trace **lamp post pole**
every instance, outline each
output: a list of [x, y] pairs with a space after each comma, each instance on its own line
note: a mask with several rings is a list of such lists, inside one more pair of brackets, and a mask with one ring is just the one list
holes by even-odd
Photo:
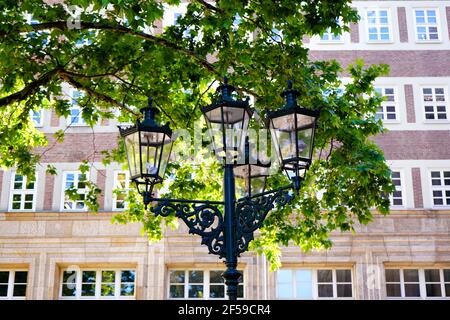
[[239, 279], [242, 275], [237, 269], [237, 240], [236, 233], [237, 220], [235, 206], [236, 199], [235, 198], [235, 181], [233, 169], [233, 165], [229, 164], [224, 164], [224, 227], [225, 263], [227, 268], [222, 276], [227, 287], [227, 294], [230, 300], [237, 300], [237, 292]]

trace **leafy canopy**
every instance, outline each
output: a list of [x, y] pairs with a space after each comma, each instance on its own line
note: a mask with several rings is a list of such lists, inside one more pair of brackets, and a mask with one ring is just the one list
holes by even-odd
[[[345, 72], [337, 61], [320, 61], [312, 59], [303, 43], [305, 36], [319, 35], [329, 28], [337, 34], [349, 30], [349, 24], [359, 19], [347, 0], [250, 0], [244, 1], [222, 0], [210, 3], [200, 0], [190, 2], [184, 15], [177, 20], [177, 24], [161, 30], [159, 21], [170, 14], [169, 5], [180, 5], [180, 1], [100, 0], [42, 0], [8, 0], [0, 2], [0, 166], [15, 167], [23, 174], [31, 174], [41, 158], [35, 148], [46, 144], [49, 137], [37, 131], [29, 119], [30, 110], [53, 109], [60, 117], [69, 115], [70, 102], [62, 98], [61, 84], [66, 83], [85, 93], [78, 102], [83, 111], [82, 117], [91, 126], [103, 118], [117, 117], [120, 121], [134, 121], [139, 117], [138, 108], [145, 105], [146, 96], [152, 96], [161, 112], [161, 120], [168, 121], [173, 129], [184, 128], [193, 132], [194, 124], [201, 116], [200, 107], [211, 102], [215, 94], [212, 88], [225, 74], [238, 89], [239, 95], [253, 95], [255, 111], [262, 117], [283, 104], [280, 94], [289, 78], [300, 91], [299, 103], [303, 106], [321, 110], [316, 139], [316, 157], [294, 202], [271, 213], [253, 246], [256, 250], [265, 252], [275, 267], [279, 261], [279, 246], [291, 242], [305, 250], [330, 247], [329, 233], [334, 230], [351, 231], [356, 222], [367, 223], [372, 219], [371, 207], [386, 215], [390, 202], [383, 195], [392, 191], [390, 173], [382, 152], [369, 138], [385, 130], [374, 115], [382, 99], [374, 93], [373, 80], [388, 71], [386, 65], [365, 67], [359, 60]], [[166, 181], [167, 196], [213, 200], [221, 197], [221, 169], [217, 163], [199, 156], [194, 161], [181, 159], [170, 166], [171, 179]], [[130, 192], [128, 210], [116, 216], [118, 222], [141, 221], [150, 239], [156, 240], [162, 238], [161, 219], [145, 212], [135, 192]], [[104, 152], [104, 163], [124, 161], [123, 144], [116, 149]], [[96, 210], [97, 187], [91, 182], [87, 201], [90, 209]], [[288, 182], [279, 174], [270, 177], [270, 186], [275, 188]], [[64, 131], [58, 131], [54, 138], [61, 143], [64, 139]], [[345, 73], [351, 80], [343, 83], [341, 78]], [[82, 162], [84, 172], [92, 163]], [[56, 173], [55, 167], [49, 166], [47, 172]], [[191, 152], [192, 146], [178, 142]], [[167, 219], [166, 223], [174, 225], [174, 219]], [[70, 196], [76, 197], [77, 193], [68, 191]]]

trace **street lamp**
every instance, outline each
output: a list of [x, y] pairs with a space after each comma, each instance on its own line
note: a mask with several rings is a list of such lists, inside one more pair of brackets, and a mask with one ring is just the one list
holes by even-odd
[[282, 168], [286, 174], [293, 182], [296, 190], [300, 189], [300, 183], [312, 161], [316, 123], [319, 116], [319, 111], [300, 107], [297, 103], [298, 90], [292, 89], [292, 81], [289, 80], [287, 89], [283, 91], [281, 95], [286, 98], [286, 104], [281, 108], [268, 114], [271, 136]]
[[[247, 100], [241, 100], [231, 95], [235, 89], [224, 77], [224, 82], [218, 89], [220, 99], [202, 110], [209, 128], [213, 144], [213, 150], [222, 163], [224, 170], [223, 201], [194, 200], [157, 198], [153, 196], [154, 186], [163, 181], [173, 142], [172, 133], [168, 125], [161, 126], [157, 124], [151, 98], [147, 107], [143, 109], [144, 120], [129, 128], [120, 128], [121, 135], [124, 139], [131, 178], [137, 185], [138, 191], [142, 194], [145, 207], [151, 202], [158, 202], [151, 210], [156, 215], [165, 217], [172, 215], [183, 220], [189, 229], [189, 233], [201, 236], [203, 244], [207, 246], [210, 253], [223, 258], [227, 268], [222, 276], [227, 287], [227, 294], [230, 300], [237, 300], [239, 278], [243, 275], [236, 269], [239, 255], [248, 250], [249, 243], [253, 240], [255, 231], [261, 227], [267, 215], [274, 207], [286, 205], [292, 198], [291, 189], [299, 190], [301, 181], [312, 159], [315, 128], [318, 112], [298, 107], [296, 100], [298, 92], [292, 89], [292, 82], [288, 82], [288, 89], [281, 94], [286, 97], [286, 105], [279, 110], [268, 114], [272, 136], [281, 165], [293, 183], [274, 190], [264, 191], [264, 187], [259, 189], [257, 181], [264, 181], [271, 165], [263, 163], [251, 155], [247, 132], [252, 113]], [[236, 199], [235, 189], [236, 185], [235, 178], [243, 179], [246, 190], [244, 198]]]

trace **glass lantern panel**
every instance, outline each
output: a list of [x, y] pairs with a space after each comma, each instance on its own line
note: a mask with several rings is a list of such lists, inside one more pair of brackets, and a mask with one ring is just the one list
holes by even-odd
[[161, 146], [160, 144], [151, 143], [151, 139], [154, 137], [153, 133], [141, 132], [141, 146], [142, 168], [142, 174], [149, 176], [156, 176], [158, 173], [158, 167], [160, 158]]
[[164, 177], [166, 169], [170, 156], [173, 144], [173, 142], [167, 135], [163, 146], [162, 153], [161, 162], [160, 162], [158, 175], [162, 178]]
[[125, 143], [127, 155], [129, 169], [130, 171], [130, 176], [133, 177], [140, 175], [140, 171], [139, 140], [139, 132], [136, 132], [125, 137]]
[[298, 155], [299, 157], [306, 158], [310, 159], [311, 155], [312, 134], [313, 129], [312, 128], [308, 128], [306, 129], [297, 131], [297, 135]]

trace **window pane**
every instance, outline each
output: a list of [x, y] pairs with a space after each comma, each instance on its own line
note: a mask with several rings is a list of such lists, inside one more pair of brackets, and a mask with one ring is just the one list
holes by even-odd
[[441, 285], [439, 284], [426, 284], [426, 291], [427, 297], [438, 297], [442, 296], [441, 291]]
[[333, 288], [332, 284], [319, 284], [318, 287], [318, 296], [321, 297], [333, 297]]
[[26, 284], [22, 284], [18, 285], [14, 285], [13, 292], [13, 296], [18, 297], [22, 297], [26, 296]]
[[203, 283], [203, 271], [189, 271], [189, 283]]
[[115, 271], [102, 271], [102, 282], [106, 282], [108, 283], [115, 282]]
[[277, 273], [277, 281], [280, 282], [286, 283], [290, 283], [293, 281], [292, 276], [292, 271], [290, 270], [279, 270]]
[[14, 282], [17, 283], [27, 283], [27, 271], [16, 271], [15, 273]]
[[62, 289], [62, 296], [75, 296], [76, 294], [76, 288], [75, 284], [63, 284]]
[[95, 284], [82, 284], [82, 288], [81, 293], [82, 296], [95, 296]]
[[211, 285], [210, 288], [210, 298], [224, 298], [225, 296], [225, 289], [224, 285]]
[[404, 274], [404, 281], [407, 282], [417, 282], [419, 281], [418, 270], [416, 269], [405, 269], [403, 270]]
[[444, 276], [444, 281], [446, 282], [450, 282], [450, 269], [445, 269], [443, 270]]
[[419, 284], [405, 284], [405, 296], [408, 297], [419, 297], [420, 295], [420, 289]]
[[203, 298], [203, 285], [189, 285], [188, 290], [188, 294], [189, 298]]
[[8, 284], [9, 280], [9, 271], [0, 271], [0, 284]]
[[390, 297], [400, 297], [401, 295], [400, 284], [386, 284], [386, 288], [387, 296]]
[[318, 282], [332, 282], [332, 270], [318, 270], [317, 272]]
[[171, 285], [170, 288], [170, 294], [169, 292], [170, 298], [184, 298], [184, 285]]
[[101, 296], [114, 296], [115, 292], [115, 285], [113, 284], [102, 284], [101, 287]]
[[340, 297], [352, 297], [352, 288], [351, 284], [337, 284], [337, 296]]
[[121, 271], [121, 281], [124, 282], [134, 282], [135, 280], [135, 271], [129, 270], [125, 270], [127, 271]]
[[425, 272], [425, 281], [428, 282], [440, 282], [440, 273], [439, 269], [426, 269]]
[[63, 283], [74, 282], [76, 281], [76, 271], [64, 271], [63, 274]]
[[133, 284], [121, 284], [121, 290], [120, 295], [123, 296], [132, 296], [134, 295], [135, 285]]
[[337, 282], [351, 282], [351, 270], [336, 270], [336, 276]]
[[278, 283], [277, 286], [277, 297], [280, 299], [288, 299], [293, 298], [293, 294], [292, 285], [291, 283], [281, 283], [283, 284]]
[[96, 276], [96, 271], [83, 271], [82, 274], [82, 282], [85, 283], [91, 283], [95, 282]]
[[183, 271], [170, 271], [170, 283], [184, 283], [185, 281], [185, 272]]
[[6, 285], [0, 284], [0, 297], [6, 297], [8, 292], [8, 285]]
[[221, 271], [210, 271], [210, 283], [222, 283], [224, 282], [222, 276], [221, 276], [223, 272]]
[[312, 282], [310, 281], [308, 282], [297, 282], [296, 289], [296, 294], [297, 294], [296, 298], [301, 299], [312, 299]]

